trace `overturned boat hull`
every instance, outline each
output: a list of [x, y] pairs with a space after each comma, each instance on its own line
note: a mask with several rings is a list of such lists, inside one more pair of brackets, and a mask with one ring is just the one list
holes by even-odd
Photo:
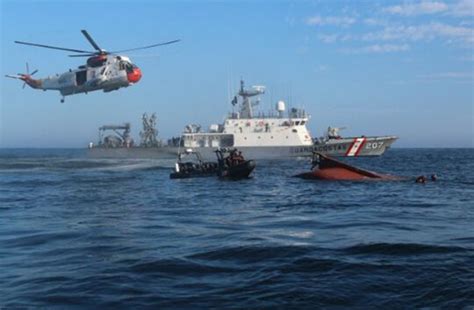
[[294, 176], [305, 179], [324, 180], [341, 181], [352, 181], [375, 180], [400, 180], [400, 177], [378, 173], [352, 166], [337, 160], [318, 153], [317, 154], [317, 167], [314, 168], [309, 172], [302, 173]]

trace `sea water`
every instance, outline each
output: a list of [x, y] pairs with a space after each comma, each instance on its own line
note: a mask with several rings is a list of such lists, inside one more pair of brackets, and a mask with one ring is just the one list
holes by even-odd
[[[143, 308], [255, 308], [382, 307], [398, 308], [429, 307], [461, 308], [474, 307], [474, 149], [391, 149], [382, 157], [349, 159], [345, 161], [370, 170], [408, 177], [405, 181], [375, 182], [330, 182], [302, 180], [291, 176], [310, 169], [309, 160], [258, 161], [253, 178], [239, 181], [224, 181], [213, 177], [170, 181], [169, 174], [174, 161], [118, 159], [88, 159], [84, 150], [29, 149], [25, 150], [3, 149], [0, 153], [0, 307], [13, 308]], [[437, 182], [415, 184], [414, 176], [438, 174]]]

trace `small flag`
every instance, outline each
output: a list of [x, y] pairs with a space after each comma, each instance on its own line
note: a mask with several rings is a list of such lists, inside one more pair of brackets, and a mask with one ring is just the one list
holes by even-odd
[[233, 100], [231, 101], [232, 105], [236, 106], [234, 105], [236, 105], [238, 101], [237, 96], [234, 96]]

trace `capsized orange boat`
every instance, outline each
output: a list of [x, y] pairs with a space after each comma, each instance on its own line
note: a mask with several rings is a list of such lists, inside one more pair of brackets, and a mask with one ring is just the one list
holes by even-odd
[[295, 175], [295, 177], [299, 177], [305, 179], [330, 180], [359, 181], [366, 180], [403, 180], [401, 177], [378, 173], [356, 167], [326, 156], [317, 152], [313, 153], [312, 167], [311, 171]]

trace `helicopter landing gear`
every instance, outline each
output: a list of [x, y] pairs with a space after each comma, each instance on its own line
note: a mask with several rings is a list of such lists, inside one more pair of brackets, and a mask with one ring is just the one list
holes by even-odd
[[62, 103], [66, 102], [65, 101], [65, 97], [63, 96], [60, 101]]

